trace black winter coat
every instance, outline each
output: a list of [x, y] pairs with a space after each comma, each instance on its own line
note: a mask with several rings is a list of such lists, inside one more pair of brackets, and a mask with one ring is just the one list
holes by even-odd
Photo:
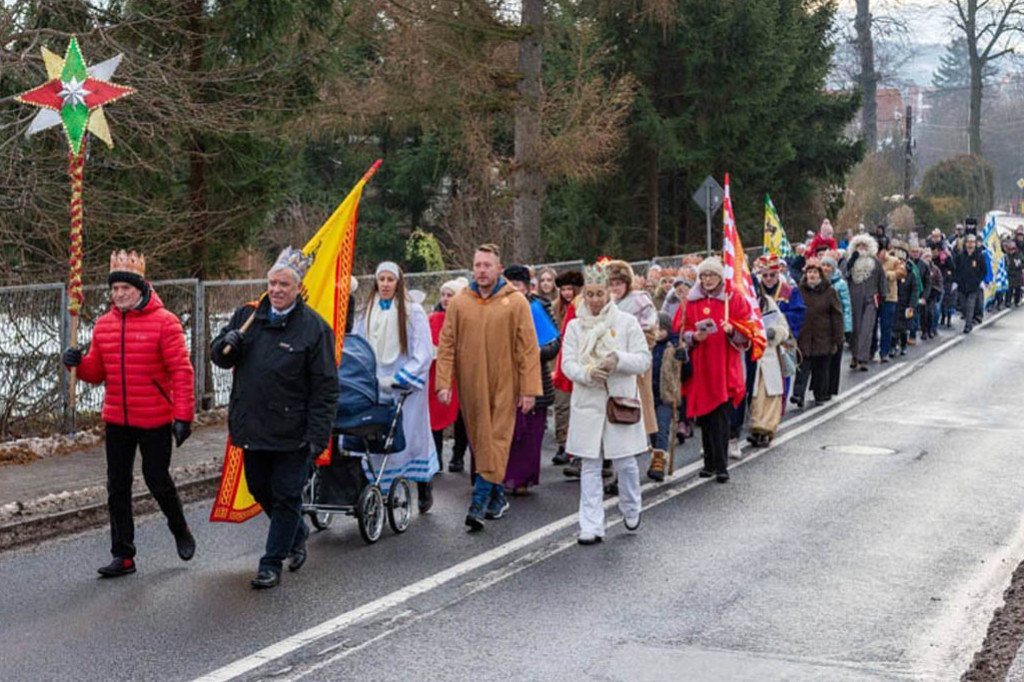
[[1009, 286], [1014, 287], [1024, 285], [1024, 255], [1019, 251], [1012, 254], [1006, 253], [1004, 258], [1006, 265]]
[[[549, 363], [557, 357], [561, 347], [561, 339], [557, 338], [540, 347], [540, 355], [543, 391], [543, 395], [536, 398], [535, 407], [544, 408], [553, 406], [555, 398], [555, 391]], [[543, 297], [530, 293], [529, 298], [531, 304], [535, 301], [540, 302], [557, 330], [558, 325], [555, 320], [550, 302]]]
[[806, 306], [806, 311], [797, 340], [800, 351], [806, 357], [830, 355], [845, 342], [843, 313], [838, 294], [830, 282], [823, 280], [816, 286], [811, 288], [803, 278], [798, 288]]
[[978, 289], [981, 285], [987, 272], [987, 267], [984, 253], [980, 248], [976, 248], [972, 254], [968, 254], [966, 250], [956, 252], [956, 267], [955, 280], [959, 291], [966, 295]]
[[907, 317], [907, 309], [913, 310], [915, 315], [921, 293], [917, 283], [918, 278], [913, 275], [917, 267], [908, 259], [907, 263], [908, 274], [906, 278], [898, 283], [898, 294], [894, 319], [894, 329], [897, 333], [910, 330], [912, 319]]
[[326, 322], [300, 299], [284, 320], [272, 324], [269, 319], [269, 302], [265, 297], [257, 306], [253, 323], [245, 333], [242, 346], [224, 355], [225, 337], [230, 330], [239, 329], [254, 312], [249, 304], [238, 308], [229, 322], [212, 342], [211, 359], [218, 367], [234, 369], [230, 399], [228, 425], [232, 444], [247, 450], [268, 451], [298, 451], [304, 442], [320, 450], [327, 448], [337, 408], [338, 388], [334, 333]]

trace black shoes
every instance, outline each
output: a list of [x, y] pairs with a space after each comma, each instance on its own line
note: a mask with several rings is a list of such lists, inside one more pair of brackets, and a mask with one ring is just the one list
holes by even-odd
[[603, 542], [603, 537], [601, 536], [580, 535], [577, 540], [577, 544], [587, 546], [598, 544]]
[[448, 471], [451, 473], [462, 473], [464, 470], [464, 462], [463, 458], [453, 458], [450, 462], [448, 466]]
[[581, 475], [581, 460], [578, 458], [573, 458], [566, 467], [563, 468], [563, 473], [566, 477], [579, 479]]
[[703, 467], [699, 472], [698, 476], [701, 478], [710, 478], [715, 475], [713, 472]]
[[266, 569], [259, 571], [256, 578], [251, 581], [252, 588], [258, 590], [269, 589], [277, 586], [280, 581], [280, 576], [273, 571]]
[[293, 552], [289, 559], [288, 570], [292, 572], [296, 572], [302, 568], [306, 562], [308, 557], [308, 553], [304, 544], [303, 546]]
[[552, 459], [552, 465], [562, 466], [569, 463], [570, 459], [569, 455], [567, 454], [563, 445], [559, 447], [557, 452]]
[[176, 547], [178, 555], [183, 561], [190, 561], [194, 556], [196, 549], [196, 542], [189, 528], [187, 526], [181, 534], [175, 535]]
[[427, 513], [432, 507], [433, 503], [432, 488], [432, 482], [428, 481], [429, 482], [417, 482], [418, 502], [418, 508], [420, 513], [423, 514]]
[[716, 481], [719, 483], [727, 483], [730, 479], [730, 474], [726, 471], [720, 472], [715, 475]]
[[802, 409], [805, 403], [804, 398], [797, 396], [791, 396], [790, 401], [793, 404]]
[[136, 566], [133, 558], [121, 558], [115, 557], [110, 564], [98, 569], [100, 576], [104, 578], [111, 578], [125, 576], [136, 572]]

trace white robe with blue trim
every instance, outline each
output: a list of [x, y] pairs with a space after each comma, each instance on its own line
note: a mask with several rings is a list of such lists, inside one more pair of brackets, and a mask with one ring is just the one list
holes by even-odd
[[[415, 482], [428, 482], [440, 469], [430, 428], [427, 384], [429, 369], [433, 359], [433, 345], [427, 315], [419, 304], [407, 300], [407, 339], [409, 347], [407, 353], [400, 353], [393, 362], [384, 365], [378, 358], [377, 375], [382, 396], [398, 397], [391, 387], [396, 381], [407, 384], [412, 390], [404, 405], [402, 416], [406, 448], [389, 456], [388, 465], [381, 479], [380, 486], [383, 493], [387, 494], [394, 479], [399, 476]], [[354, 333], [365, 338], [375, 347], [374, 340], [368, 337], [365, 313], [359, 316], [354, 329]], [[376, 468], [383, 460], [383, 455], [370, 455]], [[364, 470], [372, 481], [372, 475], [365, 459], [365, 453], [351, 453], [364, 455]]]

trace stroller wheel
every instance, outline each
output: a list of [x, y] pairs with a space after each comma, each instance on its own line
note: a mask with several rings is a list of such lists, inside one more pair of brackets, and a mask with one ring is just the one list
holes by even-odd
[[358, 499], [356, 513], [360, 534], [367, 543], [375, 543], [381, 536], [385, 520], [384, 500], [379, 488], [374, 485], [369, 485], [363, 489]]
[[387, 516], [389, 524], [394, 532], [399, 534], [405, 532], [410, 525], [411, 511], [411, 493], [408, 481], [402, 477], [398, 477], [392, 482], [387, 501]]

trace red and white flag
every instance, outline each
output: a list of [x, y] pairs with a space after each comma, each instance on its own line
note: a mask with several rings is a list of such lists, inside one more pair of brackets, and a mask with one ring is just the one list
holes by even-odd
[[752, 359], [756, 360], [761, 357], [766, 346], [766, 336], [757, 298], [754, 292], [753, 281], [746, 257], [736, 226], [731, 199], [729, 174], [725, 178], [723, 211], [724, 219], [723, 252], [723, 264], [727, 298], [732, 295], [739, 296], [745, 299], [749, 305], [750, 313], [748, 319], [729, 319], [732, 325], [752, 342]]

